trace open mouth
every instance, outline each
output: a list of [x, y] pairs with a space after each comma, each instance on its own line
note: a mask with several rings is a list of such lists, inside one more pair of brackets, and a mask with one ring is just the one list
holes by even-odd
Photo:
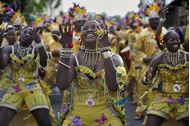
[[86, 35], [87, 38], [91, 38], [94, 37], [94, 34], [90, 33]]
[[89, 39], [94, 38], [96, 36], [95, 32], [89, 31], [85, 33], [85, 37]]

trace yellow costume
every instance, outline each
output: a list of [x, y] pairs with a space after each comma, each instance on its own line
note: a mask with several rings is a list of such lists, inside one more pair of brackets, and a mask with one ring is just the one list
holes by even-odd
[[[124, 113], [123, 109], [123, 105], [116, 105], [116, 101], [120, 98], [121, 90], [123, 90], [125, 84], [126, 76], [125, 68], [123, 67], [117, 67], [117, 78], [119, 83], [118, 87], [118, 91], [116, 92], [109, 91], [107, 86], [105, 83], [105, 74], [104, 69], [101, 70], [95, 73], [90, 69], [84, 66], [78, 64], [75, 68], [76, 75], [76, 79], [73, 83], [69, 90], [70, 91], [64, 91], [64, 98], [62, 112], [64, 120], [62, 125], [65, 126], [76, 124], [76, 120], [81, 124], [84, 126], [93, 126], [104, 125], [106, 126], [110, 124], [113, 126], [121, 126], [125, 122], [125, 118], [122, 113]], [[76, 57], [75, 55], [76, 61], [78, 61]]]
[[[160, 51], [157, 44], [155, 37], [155, 31], [151, 30], [151, 28], [149, 27], [146, 28], [141, 31], [141, 32], [136, 44], [137, 52], [136, 56], [137, 58], [136, 62], [138, 62], [138, 65], [141, 66], [141, 69], [136, 70], [138, 74], [139, 79], [138, 80], [137, 84], [135, 88], [135, 92], [137, 92], [135, 98], [136, 101], [138, 101], [143, 98], [140, 98], [145, 92], [148, 88], [148, 86], [143, 85], [141, 81], [141, 79], [144, 75], [148, 66], [146, 66], [148, 65], [143, 63], [143, 58], [146, 57], [151, 57], [155, 55], [155, 54], [160, 52]], [[147, 105], [145, 105], [146, 101], [144, 100], [137, 103], [136, 115], [140, 116], [145, 109]], [[167, 31], [163, 26], [162, 29], [161, 33], [160, 38], [164, 38], [163, 37], [167, 32]], [[144, 103], [144, 105], [142, 104], [140, 103]], [[147, 95], [144, 96], [147, 97]]]
[[79, 32], [74, 32], [73, 37], [73, 42], [72, 40], [73, 44], [73, 49], [72, 47], [73, 52], [75, 52], [79, 51], [80, 45], [81, 44], [80, 41], [80, 37], [81, 33]]
[[[20, 59], [14, 54], [14, 48], [12, 45], [12, 54], [10, 54], [10, 61], [11, 59], [10, 68], [11, 72], [10, 75], [10, 79], [7, 84], [8, 88], [0, 103], [0, 106], [8, 107], [17, 111], [29, 110], [30, 111], [41, 108], [45, 108], [49, 109], [51, 117], [52, 115], [53, 117], [53, 113], [48, 96], [50, 92], [47, 87], [45, 82], [37, 78], [37, 66], [40, 67], [38, 58], [35, 59], [34, 49], [32, 50], [32, 54], [29, 54]], [[53, 118], [52, 119], [52, 123], [54, 123]], [[24, 107], [23, 109], [24, 105], [26, 105], [25, 108]]]
[[[55, 64], [57, 64], [59, 59], [57, 58], [50, 57], [50, 59], [48, 61], [48, 69], [46, 70], [46, 74], [44, 78], [44, 80], [48, 82], [49, 85], [50, 83], [50, 85], [56, 82], [55, 81], [56, 67], [59, 66]], [[55, 50], [59, 50], [62, 47], [60, 43], [55, 41], [52, 37], [52, 34], [49, 32], [43, 32], [41, 36], [43, 41], [44, 41], [46, 48], [47, 51], [51, 53]]]
[[158, 67], [158, 74], [160, 77], [160, 82], [158, 86], [158, 91], [160, 92], [156, 94], [147, 111], [147, 114], [151, 114], [156, 115], [162, 117], [166, 119], [171, 118], [176, 118], [176, 120], [179, 120], [183, 118], [188, 117], [189, 113], [188, 111], [189, 107], [189, 102], [188, 92], [188, 87], [189, 69], [188, 71], [189, 64], [187, 61], [184, 65], [179, 64], [174, 67], [166, 64], [160, 64]]
[[7, 23], [3, 21], [0, 26], [0, 29], [4, 30], [3, 29], [5, 30], [8, 24]]

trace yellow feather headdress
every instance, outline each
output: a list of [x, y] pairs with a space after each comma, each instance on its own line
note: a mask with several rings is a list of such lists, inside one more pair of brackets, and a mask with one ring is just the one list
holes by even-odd
[[43, 26], [44, 22], [44, 17], [39, 17], [35, 19], [34, 24], [35, 27], [39, 27]]
[[5, 11], [5, 7], [4, 6], [5, 4], [0, 1], [0, 13], [4, 13]]
[[75, 21], [84, 19], [84, 18], [87, 13], [87, 11], [85, 7], [81, 7], [79, 4], [73, 3], [73, 7], [69, 9], [69, 13], [70, 15], [73, 19]]
[[24, 16], [21, 16], [23, 15], [19, 12], [21, 11], [17, 11], [13, 16], [11, 19], [11, 22], [15, 25], [22, 25], [27, 26], [27, 24], [25, 20]]
[[56, 22], [54, 22], [50, 24], [48, 28], [49, 28], [50, 31], [59, 31], [59, 24]]
[[155, 17], [159, 17], [158, 12], [159, 14], [160, 8], [160, 3], [156, 2], [152, 3], [154, 4], [147, 4], [145, 7], [144, 11], [145, 15], [146, 15], [150, 18]]

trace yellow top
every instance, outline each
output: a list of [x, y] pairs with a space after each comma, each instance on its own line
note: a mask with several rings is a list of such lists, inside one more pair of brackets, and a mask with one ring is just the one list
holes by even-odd
[[189, 69], [188, 71], [189, 63], [187, 62], [184, 64], [179, 64], [174, 67], [166, 64], [160, 64], [158, 67], [158, 73], [160, 77], [160, 82], [159, 86], [161, 91], [167, 93], [171, 93], [184, 94], [188, 93], [188, 87]]
[[[63, 103], [68, 105], [69, 111], [75, 110], [73, 109], [78, 106], [83, 106], [88, 108], [88, 106], [99, 107], [104, 106], [107, 108], [112, 106], [116, 107], [118, 111], [117, 111], [123, 121], [124, 119], [125, 118], [122, 119], [124, 113], [123, 112], [123, 105], [115, 105], [115, 101], [122, 99], [121, 94], [121, 93], [124, 89], [124, 87], [126, 84], [127, 75], [124, 67], [116, 67], [118, 84], [118, 90], [114, 92], [113, 91], [109, 91], [107, 86], [105, 82], [105, 73], [104, 69], [101, 70], [97, 72], [93, 72], [90, 68], [80, 65], [77, 65], [75, 68], [76, 75], [76, 79], [74, 80], [70, 89], [65, 91], [64, 90], [64, 94]], [[63, 116], [67, 115], [68, 112], [67, 110], [67, 113], [63, 113]]]

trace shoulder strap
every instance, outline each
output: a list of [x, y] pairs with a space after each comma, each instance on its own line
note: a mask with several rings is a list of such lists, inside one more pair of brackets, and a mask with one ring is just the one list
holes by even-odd
[[77, 66], [79, 66], [79, 62], [77, 56], [73, 53], [72, 55], [74, 56]]
[[187, 61], [187, 53], [185, 51], [184, 54], [185, 64]]
[[12, 56], [14, 53], [14, 46], [11, 46], [12, 50], [12, 54], [11, 52]]

